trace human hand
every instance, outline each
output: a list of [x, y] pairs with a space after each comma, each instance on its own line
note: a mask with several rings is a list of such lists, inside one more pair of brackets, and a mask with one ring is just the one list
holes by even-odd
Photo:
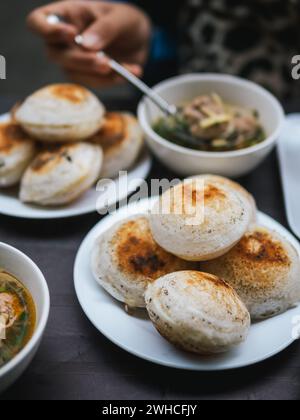
[[[132, 6], [119, 3], [104, 1], [78, 0], [65, 0], [48, 5], [35, 10], [28, 16], [28, 24], [30, 28], [44, 38], [47, 48], [49, 58], [61, 66], [71, 80], [94, 87], [113, 85], [125, 81], [111, 70], [105, 57], [98, 55], [97, 52], [103, 50], [121, 63], [137, 76], [141, 77], [143, 66], [147, 58], [148, 48], [151, 32], [151, 25], [147, 16], [140, 10]], [[46, 20], [49, 14], [54, 14], [64, 17], [64, 22], [52, 25]], [[74, 38], [80, 34], [82, 41], [80, 46], [76, 45]]]

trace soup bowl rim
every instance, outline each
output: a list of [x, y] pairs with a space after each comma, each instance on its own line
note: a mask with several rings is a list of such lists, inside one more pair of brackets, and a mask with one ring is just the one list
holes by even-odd
[[[148, 99], [143, 97], [138, 106], [138, 117], [143, 130], [151, 144], [157, 144], [175, 152], [186, 156], [201, 157], [207, 157], [219, 159], [230, 158], [236, 158], [254, 154], [266, 148], [275, 143], [282, 131], [285, 115], [282, 105], [274, 95], [262, 86], [254, 82], [241, 77], [219, 73], [191, 73], [177, 76], [164, 80], [153, 87], [154, 91], [163, 96], [165, 92], [170, 90], [178, 85], [182, 86], [199, 82], [203, 83], [216, 81], [220, 84], [230, 86], [234, 89], [239, 89], [243, 92], [246, 90], [257, 96], [257, 98], [264, 98], [269, 104], [270, 109], [277, 114], [274, 128], [268, 133], [263, 141], [257, 144], [240, 150], [222, 151], [207, 151], [197, 150], [176, 144], [158, 134], [154, 129], [151, 122], [147, 108]], [[265, 127], [265, 121], [261, 120], [262, 126]]]
[[0, 380], [6, 375], [12, 371], [28, 357], [34, 352], [40, 341], [42, 337], [47, 324], [50, 310], [50, 296], [48, 286], [45, 278], [43, 274], [37, 265], [25, 254], [12, 246], [2, 242], [0, 242], [0, 249], [2, 248], [9, 252], [17, 258], [21, 259], [29, 265], [36, 278], [39, 279], [41, 290], [43, 302], [40, 312], [40, 314], [36, 327], [32, 336], [28, 342], [20, 352], [10, 361], [0, 368]]

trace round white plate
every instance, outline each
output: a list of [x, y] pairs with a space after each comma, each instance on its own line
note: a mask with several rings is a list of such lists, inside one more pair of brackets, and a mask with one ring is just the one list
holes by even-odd
[[[182, 369], [202, 371], [212, 371], [233, 369], [248, 366], [267, 359], [282, 351], [293, 343], [292, 332], [295, 327], [293, 323], [300, 314], [300, 306], [274, 318], [252, 325], [247, 341], [235, 349], [225, 354], [206, 358], [186, 353], [175, 348], [159, 335], [150, 321], [146, 316], [131, 317], [124, 311], [124, 306], [116, 301], [102, 289], [94, 279], [90, 267], [91, 252], [96, 238], [108, 229], [115, 223], [122, 220], [130, 215], [145, 213], [149, 210], [152, 200], [143, 200], [119, 211], [103, 219], [88, 235], [82, 244], [78, 252], [75, 264], [74, 273], [75, 288], [80, 304], [87, 316], [96, 328], [111, 341], [123, 349], [143, 359], [165, 366]], [[300, 244], [285, 228], [265, 214], [259, 212], [259, 223], [274, 230], [289, 240], [298, 251], [300, 256]]]
[[[22, 203], [18, 198], [19, 187], [5, 189], [0, 189], [0, 214], [21, 218], [30, 219], [56, 219], [73, 217], [90, 213], [97, 211], [102, 212], [108, 207], [114, 206], [118, 202], [123, 200], [139, 188], [143, 181], [150, 173], [152, 162], [150, 155], [146, 149], [145, 149], [136, 163], [133, 168], [129, 171], [127, 176], [123, 176], [116, 180], [116, 184], [110, 184], [103, 193], [96, 191], [95, 187], [92, 188], [76, 201], [66, 206], [56, 207], [43, 207]], [[0, 121], [5, 121], [9, 119], [9, 114], [0, 115]]]

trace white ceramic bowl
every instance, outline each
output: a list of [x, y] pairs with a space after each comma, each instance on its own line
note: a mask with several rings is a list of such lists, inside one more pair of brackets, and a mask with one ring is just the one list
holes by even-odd
[[279, 137], [284, 120], [284, 113], [282, 107], [276, 98], [266, 90], [255, 83], [233, 76], [217, 74], [192, 74], [173, 78], [159, 84], [153, 89], [170, 103], [180, 104], [193, 99], [198, 95], [216, 92], [228, 103], [239, 105], [252, 109], [256, 109], [259, 113], [261, 122], [267, 134], [267, 140], [257, 145], [243, 150], [228, 152], [205, 152], [197, 151], [176, 145], [156, 134], [152, 128], [153, 124], [162, 113], [149, 99], [143, 99], [139, 105], [138, 112], [139, 120], [146, 137], [147, 143], [155, 155], [169, 168], [179, 174], [189, 176], [204, 173], [211, 173], [231, 177], [237, 177], [247, 174], [260, 164], [273, 149]]
[[19, 354], [8, 363], [3, 366], [0, 370], [0, 393], [2, 392], [21, 376], [32, 360], [39, 346], [48, 320], [50, 305], [50, 300], [48, 287], [45, 278], [35, 263], [22, 253], [16, 249], [10, 246], [0, 242], [0, 267], [13, 275], [21, 281], [29, 290], [35, 302], [37, 313], [37, 322], [35, 331], [33, 337]]

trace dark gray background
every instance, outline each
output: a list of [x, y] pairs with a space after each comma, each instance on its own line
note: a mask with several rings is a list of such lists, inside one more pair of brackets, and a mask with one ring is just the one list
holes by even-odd
[[[35, 90], [47, 84], [61, 82], [66, 80], [63, 74], [58, 67], [47, 59], [42, 40], [27, 29], [26, 24], [26, 16], [35, 8], [50, 3], [52, 0], [0, 0], [0, 54], [6, 58], [7, 64], [7, 80], [0, 80], [0, 94], [2, 98], [13, 95], [23, 98]], [[110, 89], [99, 90], [95, 92], [104, 100], [111, 97], [125, 97], [132, 96], [133, 92], [125, 85]]]
[[44, 53], [42, 42], [34, 35], [29, 32], [26, 27], [25, 19], [28, 13], [34, 8], [48, 3], [48, 0], [0, 0], [0, 54], [5, 56], [7, 63], [7, 81], [0, 80], [0, 94], [14, 94], [22, 96], [27, 94], [44, 84], [50, 83], [61, 79], [62, 75], [56, 66], [48, 62]]

